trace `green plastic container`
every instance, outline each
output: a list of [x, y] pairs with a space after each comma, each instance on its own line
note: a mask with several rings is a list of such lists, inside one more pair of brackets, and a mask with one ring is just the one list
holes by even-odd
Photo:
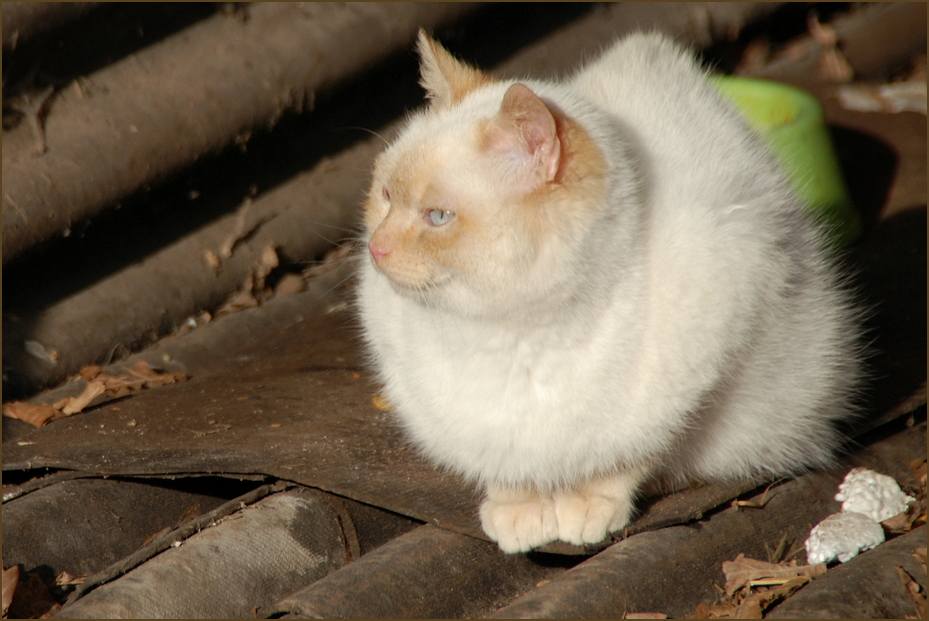
[[743, 115], [750, 126], [766, 140], [785, 169], [795, 190], [810, 211], [828, 228], [835, 247], [843, 248], [861, 235], [860, 216], [851, 204], [824, 120], [823, 110], [817, 99], [805, 91], [780, 83], [765, 80], [727, 76], [715, 76], [710, 79], [725, 97], [730, 100]]

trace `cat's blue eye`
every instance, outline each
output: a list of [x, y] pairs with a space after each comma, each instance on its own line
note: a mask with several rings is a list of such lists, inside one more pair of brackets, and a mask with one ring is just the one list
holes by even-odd
[[437, 209], [431, 209], [426, 212], [426, 220], [432, 225], [437, 227], [446, 224], [454, 218], [455, 214], [453, 212]]

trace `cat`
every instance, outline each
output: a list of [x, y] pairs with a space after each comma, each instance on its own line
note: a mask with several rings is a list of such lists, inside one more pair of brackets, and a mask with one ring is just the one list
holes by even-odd
[[412, 115], [400, 136], [376, 159], [362, 219], [367, 252], [361, 263], [357, 299], [364, 339], [388, 400], [411, 439], [428, 458], [463, 475], [487, 490], [479, 511], [482, 528], [507, 553], [526, 551], [556, 540], [580, 545], [598, 542], [630, 522], [642, 484], [657, 477], [707, 481], [777, 476], [830, 465], [841, 438], [835, 426], [852, 416], [855, 387], [861, 376], [858, 313], [818, 227], [809, 219], [769, 150], [713, 88], [692, 54], [660, 33], [627, 35], [567, 81], [498, 80], [460, 61], [420, 31], [421, 81], [430, 104]]

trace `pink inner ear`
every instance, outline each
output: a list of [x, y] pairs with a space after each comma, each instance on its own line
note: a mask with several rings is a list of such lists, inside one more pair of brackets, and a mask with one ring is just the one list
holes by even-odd
[[529, 167], [526, 171], [535, 185], [553, 180], [558, 169], [561, 155], [560, 142], [557, 136], [555, 120], [551, 112], [542, 100], [526, 86], [522, 84], [513, 84], [505, 93], [499, 114], [497, 127], [502, 130], [503, 135], [494, 140], [493, 144], [496, 148], [508, 151], [521, 151], [521, 160], [528, 160]]

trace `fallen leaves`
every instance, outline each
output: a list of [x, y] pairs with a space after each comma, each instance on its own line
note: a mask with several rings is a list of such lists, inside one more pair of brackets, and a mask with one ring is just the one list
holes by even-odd
[[10, 418], [18, 419], [31, 424], [36, 427], [41, 427], [53, 418], [65, 416], [49, 404], [36, 404], [17, 401], [3, 404], [2, 411], [3, 416]]
[[185, 381], [189, 378], [185, 373], [171, 373], [154, 370], [147, 362], [140, 360], [134, 366], [124, 368], [124, 372], [118, 375], [103, 371], [98, 365], [90, 365], [82, 368], [77, 378], [88, 383], [80, 395], [64, 398], [53, 404], [38, 404], [16, 401], [3, 404], [3, 415], [10, 418], [15, 418], [39, 427], [52, 420], [66, 417], [80, 412], [93, 403], [123, 397], [142, 390]]
[[890, 535], [894, 535], [908, 532], [927, 522], [927, 460], [924, 456], [910, 461], [908, 465], [915, 475], [917, 484], [915, 489], [906, 489], [915, 497], [915, 501], [909, 503], [906, 511], [882, 521], [881, 524], [886, 532]]
[[13, 596], [19, 580], [20, 570], [18, 564], [11, 567], [2, 569], [2, 617], [7, 619], [7, 614], [11, 604]]
[[730, 618], [751, 619], [760, 619], [770, 606], [784, 599], [811, 580], [826, 572], [826, 564], [808, 565], [798, 565], [796, 561], [772, 563], [746, 558], [743, 554], [739, 554], [734, 561], [723, 561], [722, 569], [726, 579], [724, 601], [711, 607], [703, 602], [696, 607], [693, 618], [698, 619]]
[[808, 19], [808, 28], [810, 36], [821, 46], [818, 69], [821, 79], [832, 82], [843, 83], [851, 81], [855, 72], [840, 49], [838, 36], [832, 25], [820, 23], [816, 15], [812, 13]]
[[796, 561], [772, 563], [746, 558], [743, 554], [739, 554], [734, 561], [723, 561], [722, 569], [726, 577], [725, 591], [727, 596], [731, 596], [744, 587], [783, 585], [799, 577], [805, 576], [810, 578], [822, 575], [826, 570], [826, 564], [799, 566]]
[[242, 204], [237, 211], [236, 217], [233, 225], [233, 229], [220, 246], [218, 254], [220, 258], [227, 259], [231, 257], [237, 244], [250, 235], [267, 220], [263, 219], [254, 220], [249, 217], [249, 212], [253, 202], [252, 196], [248, 196], [244, 200]]
[[3, 617], [24, 619], [35, 618], [51, 618], [60, 610], [61, 605], [52, 595], [49, 588], [42, 579], [38, 572], [21, 573], [18, 564], [8, 569], [3, 569]]
[[924, 55], [916, 59], [911, 70], [900, 79], [884, 84], [857, 83], [844, 85], [838, 89], [837, 96], [843, 107], [850, 110], [866, 112], [881, 112], [896, 113], [908, 111], [922, 113], [924, 116], [927, 112], [927, 95], [926, 56]]
[[[55, 615], [61, 608], [61, 604], [55, 598], [51, 590], [37, 571], [21, 572], [19, 564], [2, 570], [2, 618], [49, 618]], [[73, 575], [66, 571], [62, 571], [55, 579], [56, 590], [60, 592], [61, 587], [67, 588], [83, 583], [87, 579], [87, 574]]]
[[75, 575], [63, 570], [56, 578], [55, 583], [58, 586], [71, 586], [81, 584], [85, 582], [87, 578], [87, 573]]
[[99, 380], [90, 381], [85, 390], [77, 397], [70, 397], [62, 402], [61, 412], [67, 416], [80, 412], [85, 408], [97, 397], [103, 394], [107, 389], [104, 383]]
[[831, 24], [820, 22], [815, 12], [810, 12], [807, 21], [807, 36], [797, 38], [772, 55], [772, 45], [765, 39], [757, 39], [747, 46], [739, 63], [733, 72], [736, 75], [749, 75], [762, 71], [768, 66], [779, 62], [798, 63], [810, 58], [816, 62], [812, 70], [817, 78], [826, 83], [843, 84], [850, 82], [854, 77], [854, 70], [841, 49], [842, 43], [835, 29]]
[[[903, 586], [909, 595], [913, 603], [916, 615], [912, 616], [908, 616], [905, 618], [924, 619], [927, 615], [927, 600], [925, 591], [911, 574], [901, 566], [895, 565], [895, 568]], [[919, 561], [921, 552], [921, 561], [925, 570], [926, 548], [918, 548], [916, 554], [911, 555]]]
[[262, 302], [274, 295], [274, 291], [266, 287], [266, 281], [271, 272], [281, 264], [274, 246], [269, 244], [262, 249], [257, 262], [246, 278], [241, 289], [232, 295], [230, 299], [215, 313], [214, 317], [219, 317], [245, 309], [259, 306]]

